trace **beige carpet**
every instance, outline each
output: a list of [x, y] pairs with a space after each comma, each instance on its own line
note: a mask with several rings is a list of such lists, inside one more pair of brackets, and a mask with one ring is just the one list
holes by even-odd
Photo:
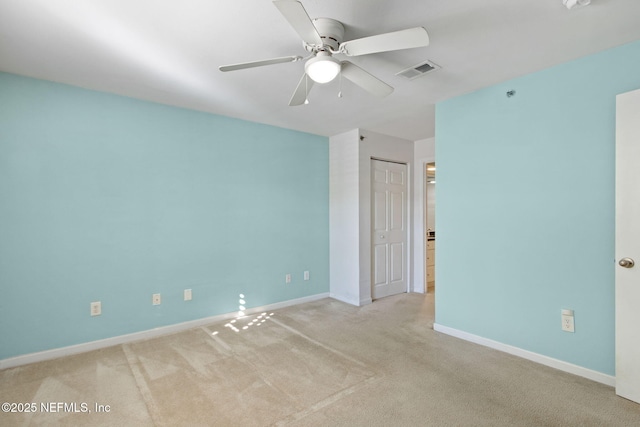
[[2, 402], [36, 403], [35, 413], [0, 413], [1, 426], [45, 425], [182, 426], [262, 426], [271, 425], [322, 426], [640, 426], [640, 406], [616, 396], [612, 388], [432, 331], [433, 295], [405, 294], [380, 300], [361, 308], [328, 299], [199, 328], [176, 334], [16, 368], [0, 371], [0, 394]]

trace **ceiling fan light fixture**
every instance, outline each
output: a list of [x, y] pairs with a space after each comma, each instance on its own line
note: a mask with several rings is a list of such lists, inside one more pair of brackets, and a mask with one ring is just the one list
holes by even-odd
[[564, 5], [567, 9], [571, 9], [577, 6], [586, 6], [590, 4], [592, 0], [562, 0]]
[[319, 52], [316, 57], [312, 58], [305, 63], [305, 73], [314, 81], [318, 83], [327, 83], [333, 80], [340, 73], [341, 65], [339, 61], [334, 58], [327, 52]]

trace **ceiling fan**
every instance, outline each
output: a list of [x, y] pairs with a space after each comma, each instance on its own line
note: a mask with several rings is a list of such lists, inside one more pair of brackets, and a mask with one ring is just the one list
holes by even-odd
[[345, 33], [343, 24], [333, 19], [325, 18], [310, 19], [302, 4], [296, 0], [273, 0], [274, 4], [302, 39], [304, 48], [311, 54], [307, 57], [291, 56], [220, 66], [219, 70], [225, 72], [276, 64], [306, 60], [305, 73], [300, 80], [288, 105], [294, 106], [308, 103], [307, 96], [314, 83], [328, 83], [340, 74], [357, 85], [374, 95], [382, 97], [393, 93], [393, 88], [356, 65], [348, 61], [341, 61], [333, 57], [334, 53], [352, 56], [427, 46], [429, 42], [428, 33], [423, 27], [419, 27], [342, 42]]

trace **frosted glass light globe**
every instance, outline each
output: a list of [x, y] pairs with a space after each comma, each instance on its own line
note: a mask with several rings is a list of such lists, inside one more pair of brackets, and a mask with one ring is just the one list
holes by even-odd
[[339, 74], [341, 67], [340, 62], [332, 57], [331, 55], [320, 51], [317, 56], [309, 60], [305, 65], [305, 72], [311, 79], [318, 83], [326, 83], [331, 81]]

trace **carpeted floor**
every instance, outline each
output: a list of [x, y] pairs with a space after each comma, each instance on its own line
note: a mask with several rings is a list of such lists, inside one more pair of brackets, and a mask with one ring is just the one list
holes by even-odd
[[433, 331], [433, 295], [406, 294], [385, 298], [363, 307], [353, 307], [331, 298], [161, 337], [35, 364], [0, 371], [0, 401], [35, 405], [35, 412], [0, 413], [0, 426], [42, 425], [185, 426], [266, 426], [270, 425], [321, 426], [640, 426], [640, 406], [616, 396], [613, 388], [543, 366], [510, 355], [462, 341]]

